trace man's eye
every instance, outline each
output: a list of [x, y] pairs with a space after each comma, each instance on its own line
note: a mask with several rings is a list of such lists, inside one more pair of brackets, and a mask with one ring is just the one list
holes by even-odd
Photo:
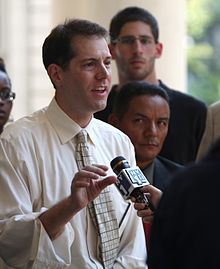
[[146, 37], [142, 37], [141, 39], [140, 37], [140, 42], [144, 45], [152, 43], [151, 42], [151, 40], [150, 39]]
[[90, 70], [94, 68], [96, 64], [94, 63], [96, 62], [88, 62], [84, 64], [83, 67], [84, 68], [87, 70]]
[[161, 127], [166, 127], [168, 124], [168, 122], [166, 121], [161, 121], [157, 124]]
[[121, 41], [122, 44], [131, 45], [135, 42], [136, 38], [132, 37], [124, 37], [126, 38], [122, 38]]
[[91, 67], [95, 65], [94, 62], [88, 62], [90, 63], [86, 63], [85, 66]]
[[134, 120], [136, 121], [134, 122], [138, 123], [142, 123], [143, 121], [143, 119], [138, 118]]
[[111, 68], [111, 61], [109, 61], [105, 63], [106, 68], [109, 68], [107, 69]]
[[0, 91], [0, 96], [4, 99], [8, 99], [10, 96], [10, 92], [6, 91], [2, 91], [1, 93]]

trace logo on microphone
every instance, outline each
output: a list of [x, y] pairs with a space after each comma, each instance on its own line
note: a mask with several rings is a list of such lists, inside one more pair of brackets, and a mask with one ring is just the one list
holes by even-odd
[[148, 204], [147, 198], [140, 190], [141, 187], [145, 186], [150, 184], [147, 179], [142, 172], [139, 167], [137, 167], [131, 168], [129, 164], [125, 158], [121, 156], [120, 156], [118, 157], [117, 157], [111, 161], [111, 166], [113, 170], [116, 174], [117, 175], [117, 179], [115, 183], [116, 186], [125, 200], [126, 200], [131, 198], [131, 196], [135, 197], [137, 201], [142, 202]]

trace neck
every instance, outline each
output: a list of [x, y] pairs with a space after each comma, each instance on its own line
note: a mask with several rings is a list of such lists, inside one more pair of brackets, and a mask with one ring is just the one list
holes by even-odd
[[[157, 74], [153, 73], [151, 74], [145, 78], [141, 80], [152, 84], [159, 85], [159, 81], [156, 77], [156, 75]], [[122, 86], [130, 81], [134, 80], [134, 79], [126, 77], [123, 76], [123, 77], [118, 74], [119, 78], [119, 81], [118, 86], [116, 90], [119, 90]]]
[[81, 128], [85, 128], [90, 122], [92, 120], [92, 116], [88, 116], [90, 117], [83, 117], [85, 118], [81, 117], [71, 117]]
[[92, 112], [90, 113], [85, 113], [82, 111], [78, 110], [74, 110], [70, 107], [68, 107], [64, 105], [56, 98], [56, 101], [58, 105], [63, 111], [66, 114], [75, 122], [82, 128], [85, 128], [90, 122], [93, 116]]

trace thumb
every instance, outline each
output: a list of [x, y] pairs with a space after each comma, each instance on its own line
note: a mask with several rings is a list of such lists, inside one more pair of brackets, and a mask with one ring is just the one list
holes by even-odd
[[152, 193], [154, 193], [157, 192], [155, 193], [159, 192], [157, 193], [161, 192], [159, 189], [150, 184], [141, 188], [141, 191], [145, 193], [147, 192]]

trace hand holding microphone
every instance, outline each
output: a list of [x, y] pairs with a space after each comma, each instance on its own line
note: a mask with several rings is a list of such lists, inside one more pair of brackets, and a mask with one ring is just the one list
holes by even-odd
[[154, 210], [154, 206], [150, 203], [147, 197], [147, 195], [140, 190], [141, 188], [150, 184], [147, 179], [142, 172], [139, 167], [133, 167], [131, 168], [128, 162], [124, 157], [120, 156], [119, 156], [112, 160], [110, 164], [117, 177], [115, 184], [122, 196], [125, 200], [129, 199], [133, 197], [135, 198], [136, 202], [145, 204], [145, 208], [149, 208], [153, 211]]

